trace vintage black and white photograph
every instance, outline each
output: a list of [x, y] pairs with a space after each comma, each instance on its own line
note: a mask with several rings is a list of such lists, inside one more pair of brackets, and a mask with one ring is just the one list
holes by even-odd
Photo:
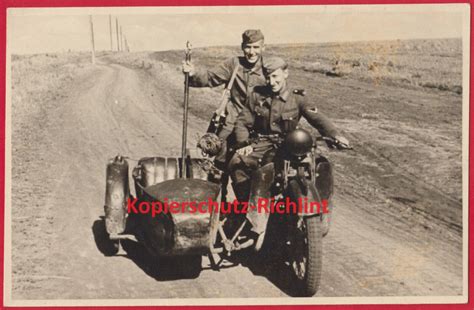
[[5, 305], [168, 305], [410, 303], [459, 303], [467, 301], [467, 178], [470, 18], [468, 4], [408, 5], [359, 5], [43, 8], [9, 8], [7, 16], [7, 46], [5, 282]]

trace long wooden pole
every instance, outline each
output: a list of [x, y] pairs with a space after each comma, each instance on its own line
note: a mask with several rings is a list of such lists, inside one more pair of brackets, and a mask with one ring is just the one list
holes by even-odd
[[122, 51], [126, 50], [124, 48], [123, 41], [122, 30], [122, 26], [120, 26], [120, 41], [121, 51]]
[[[186, 178], [186, 160], [187, 156], [186, 152], [187, 140], [187, 131], [188, 117], [189, 95], [189, 74], [187, 71], [185, 74], [184, 103], [183, 122], [182, 143], [181, 158], [182, 156], [181, 167], [181, 178]], [[191, 45], [188, 40], [186, 44], [186, 49], [185, 60], [188, 64], [191, 60]]]
[[113, 47], [112, 32], [112, 28], [111, 15], [109, 15], [109, 27], [110, 43], [110, 50], [113, 51]]
[[125, 48], [126, 52], [130, 52], [129, 46], [127, 41], [126, 36], [124, 36]]
[[119, 41], [119, 37], [118, 22], [118, 18], [116, 18], [116, 28], [117, 44], [117, 51], [120, 51]]
[[92, 17], [91, 15], [89, 16], [90, 26], [91, 39], [92, 57], [92, 64], [95, 64], [95, 48], [94, 39], [94, 35], [93, 24]]

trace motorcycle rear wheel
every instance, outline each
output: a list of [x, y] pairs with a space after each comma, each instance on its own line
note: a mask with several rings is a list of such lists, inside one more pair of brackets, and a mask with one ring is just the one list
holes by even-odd
[[293, 240], [293, 244], [290, 253], [290, 266], [294, 273], [296, 280], [297, 292], [297, 296], [308, 297], [315, 295], [319, 288], [321, 278], [322, 266], [322, 245], [323, 229], [321, 219], [319, 216], [306, 217], [297, 229], [297, 234]]

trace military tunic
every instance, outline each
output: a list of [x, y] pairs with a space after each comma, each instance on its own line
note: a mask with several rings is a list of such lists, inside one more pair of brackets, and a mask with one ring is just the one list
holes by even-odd
[[235, 68], [237, 67], [236, 77], [230, 91], [230, 100], [227, 104], [226, 109], [227, 114], [225, 124], [222, 129], [217, 135], [222, 139], [223, 143], [221, 151], [216, 156], [216, 163], [223, 165], [226, 160], [228, 139], [233, 130], [237, 118], [242, 109], [246, 104], [248, 95], [255, 86], [264, 85], [266, 80], [263, 74], [262, 63], [261, 58], [251, 69], [247, 63], [245, 57], [233, 57], [224, 62], [216, 68], [212, 70], [198, 70], [190, 79], [190, 86], [195, 87], [215, 87], [223, 84], [227, 84], [230, 80]]
[[[335, 137], [338, 133], [336, 128], [328, 118], [318, 111], [316, 106], [308, 101], [302, 90], [295, 90], [291, 91], [287, 88], [281, 91], [280, 94], [274, 94], [269, 86], [254, 87], [254, 91], [249, 98], [248, 106], [243, 108], [236, 122], [234, 130], [237, 146], [240, 147], [251, 144], [254, 151], [249, 156], [234, 155], [229, 164], [229, 168], [233, 182], [238, 183], [249, 180], [251, 172], [258, 168], [259, 162], [267, 151], [275, 147], [271, 139], [264, 137], [270, 135], [283, 135], [295, 129], [301, 117], [303, 117], [324, 136]], [[251, 132], [253, 137], [264, 136], [255, 140], [251, 140]]]
[[198, 70], [190, 79], [190, 87], [215, 87], [223, 84], [227, 84], [230, 80], [235, 67], [238, 67], [235, 80], [230, 91], [230, 97], [231, 103], [226, 107], [227, 111], [226, 126], [232, 131], [235, 122], [240, 112], [246, 103], [248, 94], [250, 93], [255, 86], [264, 85], [266, 80], [263, 74], [262, 63], [261, 58], [251, 69], [246, 61], [245, 57], [234, 57], [227, 60], [212, 70]]

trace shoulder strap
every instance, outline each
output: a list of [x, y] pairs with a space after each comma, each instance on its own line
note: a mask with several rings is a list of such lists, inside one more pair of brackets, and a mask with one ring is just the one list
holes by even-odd
[[230, 91], [234, 82], [237, 72], [239, 66], [238, 63], [238, 57], [236, 63], [234, 59], [234, 63], [235, 65], [230, 79], [221, 95], [220, 104], [218, 108], [215, 113], [216, 115], [221, 116], [225, 116], [226, 106], [228, 102], [230, 99]]
[[234, 69], [232, 73], [231, 77], [226, 87], [226, 90], [229, 91], [232, 87], [233, 84], [236, 77], [239, 66], [239, 62], [237, 57], [236, 59], [237, 61], [234, 60]]

